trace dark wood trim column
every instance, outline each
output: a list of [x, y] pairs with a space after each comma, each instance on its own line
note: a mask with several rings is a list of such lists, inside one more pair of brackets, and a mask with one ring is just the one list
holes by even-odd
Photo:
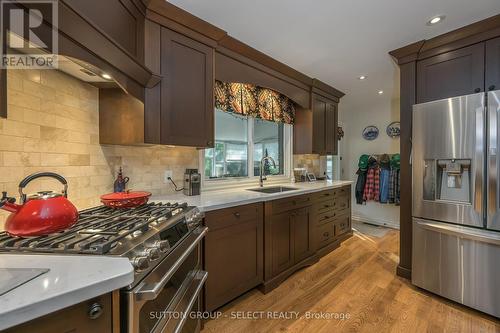
[[401, 163], [400, 185], [401, 191], [400, 218], [400, 261], [397, 270], [397, 274], [402, 277], [410, 279], [411, 275], [412, 243], [412, 181], [410, 160], [411, 150], [412, 124], [412, 107], [416, 102], [416, 61], [413, 61], [400, 65], [400, 83], [401, 87], [400, 100], [400, 112], [401, 134], [400, 141]]
[[0, 118], [7, 118], [7, 70], [5, 69], [0, 69]]

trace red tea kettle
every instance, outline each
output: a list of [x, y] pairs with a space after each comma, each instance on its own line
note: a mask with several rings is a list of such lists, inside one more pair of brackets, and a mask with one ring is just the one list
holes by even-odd
[[[7, 193], [3, 191], [3, 195], [0, 201], [0, 208], [11, 212], [6, 221], [5, 226], [6, 231], [11, 235], [20, 237], [33, 236], [39, 236], [61, 231], [71, 226], [77, 222], [78, 218], [78, 212], [76, 208], [67, 198], [67, 189], [68, 187], [66, 179], [60, 175], [50, 172], [42, 172], [30, 175], [21, 181], [19, 185], [19, 189], [21, 204], [15, 204], [15, 198], [7, 197]], [[64, 186], [62, 193], [55, 193], [51, 191], [42, 191], [29, 196], [23, 193], [23, 189], [32, 181], [42, 177], [49, 177], [59, 180]]]

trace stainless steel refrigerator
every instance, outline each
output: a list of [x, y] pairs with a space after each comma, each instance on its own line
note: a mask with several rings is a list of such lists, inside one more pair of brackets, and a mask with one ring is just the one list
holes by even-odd
[[412, 154], [411, 160], [413, 181], [413, 222], [412, 281], [414, 285], [500, 318], [500, 197], [499, 193], [500, 157], [497, 153], [500, 137], [497, 133], [500, 126], [500, 90], [481, 93], [413, 105]]

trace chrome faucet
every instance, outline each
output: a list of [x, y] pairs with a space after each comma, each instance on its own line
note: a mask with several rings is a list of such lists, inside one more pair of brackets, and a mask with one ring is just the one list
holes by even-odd
[[263, 187], [263, 181], [268, 179], [267, 178], [265, 175], [263, 177], [264, 172], [264, 168], [263, 168], [265, 159], [266, 160], [268, 160], [272, 161], [274, 169], [275, 167], [276, 169], [276, 164], [274, 159], [270, 156], [265, 156], [261, 159], [260, 164], [260, 169], [259, 186], [262, 187]]

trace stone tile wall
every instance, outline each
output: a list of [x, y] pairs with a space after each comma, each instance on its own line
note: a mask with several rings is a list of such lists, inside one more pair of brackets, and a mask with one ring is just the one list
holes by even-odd
[[[32, 173], [42, 171], [52, 171], [63, 175], [69, 181], [69, 199], [80, 209], [91, 207], [99, 204], [99, 195], [112, 191], [117, 169], [122, 166], [126, 176], [130, 177], [129, 188], [137, 190], [147, 190], [155, 194], [164, 194], [173, 192], [172, 185], [163, 183], [163, 172], [168, 169], [173, 171], [173, 178], [178, 184], [182, 184], [184, 168], [198, 168], [198, 151], [194, 148], [188, 148], [157, 146], [112, 146], [99, 144], [98, 88], [55, 70], [8, 70], [8, 119], [0, 119], [0, 190], [17, 196], [19, 180]], [[35, 181], [26, 188], [27, 194], [42, 190], [60, 190], [61, 186], [56, 181], [45, 179]], [[0, 229], [8, 213], [0, 210]]]

